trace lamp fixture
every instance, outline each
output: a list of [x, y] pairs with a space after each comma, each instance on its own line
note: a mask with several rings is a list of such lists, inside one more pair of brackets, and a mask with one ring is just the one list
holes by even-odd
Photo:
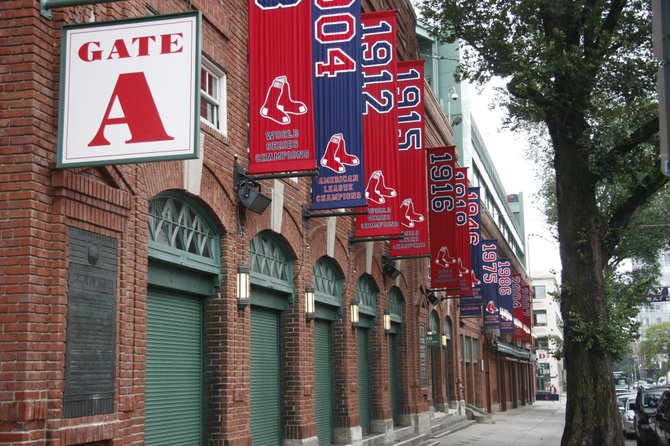
[[237, 267], [237, 298], [239, 307], [245, 307], [249, 306], [251, 302], [250, 297], [250, 269], [249, 265], [242, 264]]
[[382, 266], [383, 274], [391, 279], [395, 279], [399, 276], [401, 272], [395, 267], [395, 263], [390, 259], [388, 257], [382, 256]]
[[457, 116], [452, 120], [451, 125], [453, 127], [454, 127], [462, 123], [463, 119], [461, 116]]
[[314, 286], [306, 286], [305, 289], [306, 314], [306, 319], [310, 320], [314, 319], [316, 315], [315, 310], [315, 303]]
[[441, 337], [441, 346], [446, 348], [447, 344], [447, 336], [446, 334], [442, 334]]
[[352, 299], [351, 302], [351, 319], [352, 327], [358, 327], [359, 325], [359, 301], [356, 299]]
[[391, 317], [390, 313], [387, 309], [384, 313], [384, 329], [385, 333], [389, 334], [391, 331]]
[[459, 98], [456, 87], [452, 86], [453, 87], [450, 87], [448, 92], [449, 96], [449, 100], [447, 102], [447, 119], [450, 124], [451, 122], [451, 102], [453, 101], [457, 101]]
[[261, 193], [261, 188], [259, 183], [248, 175], [246, 171], [243, 167], [236, 163], [234, 173], [234, 189], [237, 193], [238, 198], [243, 207], [252, 211], [258, 214], [262, 214], [270, 203], [271, 199]]

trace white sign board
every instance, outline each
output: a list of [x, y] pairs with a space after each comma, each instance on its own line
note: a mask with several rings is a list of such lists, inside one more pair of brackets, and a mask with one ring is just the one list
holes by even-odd
[[548, 354], [546, 350], [536, 350], [536, 356], [538, 361], [545, 361], [549, 359]]
[[120, 21], [67, 26], [62, 31], [61, 85], [59, 125], [58, 167], [154, 161], [159, 160], [197, 158], [199, 146], [200, 12], [175, 15], [150, 17]]

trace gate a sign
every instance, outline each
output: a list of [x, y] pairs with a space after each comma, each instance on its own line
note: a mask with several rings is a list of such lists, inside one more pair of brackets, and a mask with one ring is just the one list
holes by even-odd
[[200, 55], [201, 16], [199, 12], [118, 21], [67, 26], [63, 28], [62, 41], [58, 160], [56, 166], [61, 167], [197, 158], [199, 145]]

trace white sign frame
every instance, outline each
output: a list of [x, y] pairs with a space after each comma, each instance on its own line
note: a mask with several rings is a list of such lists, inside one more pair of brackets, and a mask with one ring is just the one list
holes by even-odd
[[57, 168], [198, 158], [200, 131], [200, 76], [201, 12], [196, 12], [146, 17], [125, 20], [64, 26], [62, 34], [62, 44], [59, 110]]

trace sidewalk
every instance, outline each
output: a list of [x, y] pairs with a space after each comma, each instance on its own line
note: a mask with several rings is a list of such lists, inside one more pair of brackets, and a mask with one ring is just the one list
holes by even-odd
[[495, 424], [475, 424], [467, 428], [437, 439], [440, 446], [471, 446], [476, 445], [499, 446], [556, 446], [560, 444], [565, 422], [565, 394], [562, 394], [559, 401], [537, 401], [532, 404], [509, 410], [491, 414]]

